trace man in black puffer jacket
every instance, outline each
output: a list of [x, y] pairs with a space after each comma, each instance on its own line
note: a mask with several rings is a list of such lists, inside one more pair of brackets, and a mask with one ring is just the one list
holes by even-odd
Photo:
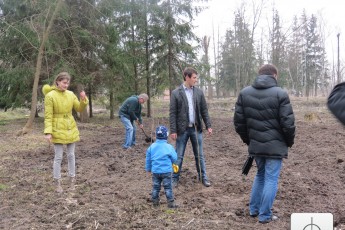
[[236, 131], [240, 136], [244, 143], [248, 144], [248, 149], [249, 155], [254, 157], [258, 171], [253, 183], [249, 207], [251, 217], [258, 217], [260, 223], [266, 223], [279, 218], [273, 215], [271, 211], [278, 187], [278, 180], [282, 164], [282, 159], [288, 157], [288, 147], [292, 147], [294, 143], [295, 131], [295, 119], [288, 95], [284, 90], [277, 86], [277, 78], [278, 72], [276, 66], [269, 64], [265, 64], [259, 70], [259, 74], [252, 85], [242, 89], [238, 97], [235, 108], [234, 123]]

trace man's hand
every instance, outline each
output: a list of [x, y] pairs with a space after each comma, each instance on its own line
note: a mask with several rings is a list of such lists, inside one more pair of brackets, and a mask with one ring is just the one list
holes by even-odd
[[138, 126], [142, 129], [143, 129], [143, 124], [140, 124], [139, 119], [137, 119], [136, 122]]
[[207, 131], [208, 129], [208, 134], [211, 135], [212, 135], [212, 128], [208, 128]]
[[177, 138], [177, 134], [176, 133], [173, 133], [169, 136], [174, 140], [178, 139]]

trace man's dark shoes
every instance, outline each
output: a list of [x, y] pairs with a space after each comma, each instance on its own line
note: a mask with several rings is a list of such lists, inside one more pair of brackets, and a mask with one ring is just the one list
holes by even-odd
[[209, 179], [203, 179], [202, 182], [205, 187], [210, 187], [211, 185], [211, 183], [207, 180]]
[[153, 207], [158, 207], [159, 205], [159, 200], [152, 200], [153, 204]]
[[170, 201], [169, 203], [168, 201], [168, 208], [173, 209], [179, 208], [178, 207], [178, 206], [174, 201]]
[[258, 215], [259, 214], [250, 214], [250, 217], [256, 218]]
[[280, 218], [278, 216], [272, 215], [270, 219], [262, 221], [259, 221], [259, 223], [266, 224], [271, 222], [274, 221], [278, 220]]

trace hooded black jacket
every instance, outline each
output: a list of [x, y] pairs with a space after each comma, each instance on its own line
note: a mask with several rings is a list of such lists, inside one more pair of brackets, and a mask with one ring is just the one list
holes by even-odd
[[345, 125], [345, 108], [344, 110], [345, 104], [345, 82], [343, 82], [338, 84], [337, 84], [333, 89], [328, 98], [327, 103], [328, 108], [337, 119], [344, 125]]
[[284, 90], [277, 86], [277, 81], [273, 76], [267, 75], [260, 75], [255, 80], [252, 86], [249, 86], [241, 90], [237, 100], [235, 108], [234, 123], [236, 131], [240, 136], [244, 143], [248, 145], [248, 149], [249, 155], [276, 158], [287, 158], [288, 154], [288, 147], [290, 147], [294, 144], [295, 130], [295, 119], [288, 95]]

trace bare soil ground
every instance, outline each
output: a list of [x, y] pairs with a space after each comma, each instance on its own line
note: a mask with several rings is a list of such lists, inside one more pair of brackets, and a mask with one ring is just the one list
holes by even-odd
[[[163, 191], [161, 195], [161, 204], [159, 208], [153, 208], [150, 202], [151, 178], [144, 171], [145, 152], [148, 146], [142, 133], [139, 129], [137, 135], [138, 145], [128, 151], [123, 151], [121, 147], [124, 136], [124, 130], [118, 118], [112, 121], [108, 119], [106, 114], [98, 114], [87, 123], [78, 123], [81, 135], [81, 140], [76, 147], [77, 181], [76, 191], [72, 192], [68, 190], [67, 175], [67, 161], [65, 155], [62, 168], [64, 193], [59, 195], [54, 192], [52, 176], [53, 149], [43, 138], [43, 118], [38, 118], [35, 122], [34, 130], [26, 136], [16, 137], [16, 132], [24, 126], [26, 119], [5, 120], [0, 116], [0, 229], [231, 229], [235, 230], [252, 229], [290, 229], [290, 214], [298, 212], [333, 212], [335, 228], [345, 230], [345, 173], [344, 128], [328, 111], [325, 105], [326, 98], [307, 99], [291, 98], [296, 118], [297, 133], [294, 146], [290, 149], [289, 156], [284, 162], [279, 184], [279, 189], [273, 211], [281, 218], [277, 221], [264, 225], [249, 216], [248, 209], [249, 195], [256, 168], [252, 168], [248, 176], [241, 176], [241, 168], [247, 156], [247, 149], [235, 132], [232, 122], [234, 99], [209, 101], [209, 108], [212, 119], [214, 134], [210, 136], [204, 135], [204, 149], [208, 175], [213, 186], [206, 188], [198, 182], [191, 146], [187, 146], [180, 185], [173, 191], [180, 208], [176, 210], [168, 209]], [[149, 133], [158, 124], [168, 125], [168, 102], [154, 102], [153, 118], [144, 118], [146, 132]]]

